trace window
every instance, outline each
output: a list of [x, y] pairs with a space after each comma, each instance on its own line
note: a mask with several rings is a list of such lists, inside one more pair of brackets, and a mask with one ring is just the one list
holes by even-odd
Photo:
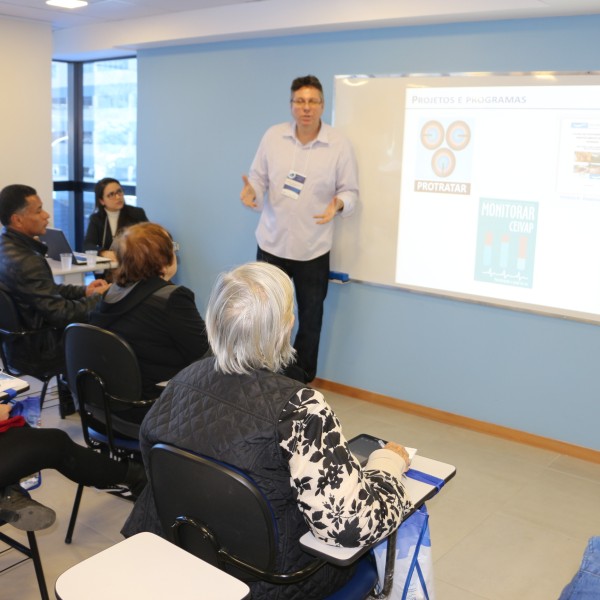
[[53, 177], [54, 181], [64, 181], [69, 179], [68, 143], [69, 135], [68, 127], [69, 121], [69, 102], [68, 93], [69, 89], [68, 80], [69, 73], [67, 63], [52, 62], [52, 149]]
[[83, 167], [85, 180], [96, 181], [107, 176], [116, 178], [124, 185], [135, 184], [136, 177], [137, 97], [137, 80], [136, 59], [112, 60], [87, 63], [83, 63], [83, 88], [84, 92], [83, 113]]
[[137, 61], [134, 57], [81, 63], [52, 62], [52, 144], [54, 191], [54, 225], [64, 230], [72, 245], [80, 250], [89, 217], [95, 207], [94, 188], [95, 182], [104, 177], [114, 177], [120, 181], [125, 191], [127, 204], [136, 204], [135, 194], [137, 163]]

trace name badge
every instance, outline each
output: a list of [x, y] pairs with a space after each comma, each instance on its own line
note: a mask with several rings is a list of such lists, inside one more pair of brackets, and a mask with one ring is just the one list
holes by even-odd
[[303, 188], [306, 177], [296, 172], [291, 171], [286, 178], [284, 184], [282, 193], [285, 196], [294, 200], [298, 198]]

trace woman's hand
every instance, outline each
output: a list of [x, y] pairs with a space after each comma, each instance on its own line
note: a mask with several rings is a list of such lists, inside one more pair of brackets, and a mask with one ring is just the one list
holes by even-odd
[[10, 415], [10, 411], [11, 407], [9, 404], [0, 404], [0, 421], [4, 421], [8, 419]]
[[117, 262], [117, 258], [115, 252], [111, 250], [105, 250], [100, 252], [100, 256], [106, 258], [110, 259], [110, 261], [115, 262]]
[[404, 471], [406, 471], [410, 465], [410, 461], [408, 453], [405, 448], [405, 447], [401, 445], [394, 442], [388, 442], [383, 448], [391, 450], [401, 456], [404, 461], [405, 465]]

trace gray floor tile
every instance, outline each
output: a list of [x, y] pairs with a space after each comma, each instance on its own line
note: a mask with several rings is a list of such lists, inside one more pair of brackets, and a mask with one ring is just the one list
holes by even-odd
[[438, 580], [492, 600], [512, 600], [519, 598], [530, 600], [549, 600], [558, 598], [561, 591], [578, 567], [585, 543], [519, 518], [500, 514], [494, 514], [473, 530], [459, 543], [435, 563], [435, 572]]
[[[417, 447], [421, 454], [457, 465], [457, 475], [438, 496], [428, 502], [437, 600], [555, 600], [578, 568], [588, 537], [600, 534], [600, 466], [547, 451], [418, 417], [385, 407], [326, 391], [325, 395], [339, 417], [347, 438], [365, 432]], [[49, 529], [38, 534], [43, 563], [51, 596], [56, 578], [69, 567], [121, 540], [120, 529], [131, 508], [131, 503], [91, 489], [85, 489], [72, 545], [64, 545], [64, 539], [76, 486], [58, 473], [44, 471], [42, 487], [33, 496], [57, 511], [57, 522]], [[29, 561], [0, 575], [0, 599], [38, 600], [39, 596], [32, 565]], [[59, 419], [55, 392], [51, 392], [42, 418], [44, 427], [60, 427], [81, 443], [82, 436], [77, 416]], [[0, 568], [8, 561], [19, 557], [13, 552], [0, 556]], [[6, 525], [3, 530], [17, 536], [21, 533]], [[39, 389], [39, 383], [32, 381], [32, 388]]]

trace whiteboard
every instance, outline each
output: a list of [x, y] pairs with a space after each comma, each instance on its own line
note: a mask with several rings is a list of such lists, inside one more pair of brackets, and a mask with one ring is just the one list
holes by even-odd
[[490, 73], [335, 76], [333, 122], [352, 142], [359, 167], [360, 203], [354, 216], [337, 220], [330, 268], [349, 275], [351, 280], [406, 289], [595, 322], [600, 320], [600, 73]]

